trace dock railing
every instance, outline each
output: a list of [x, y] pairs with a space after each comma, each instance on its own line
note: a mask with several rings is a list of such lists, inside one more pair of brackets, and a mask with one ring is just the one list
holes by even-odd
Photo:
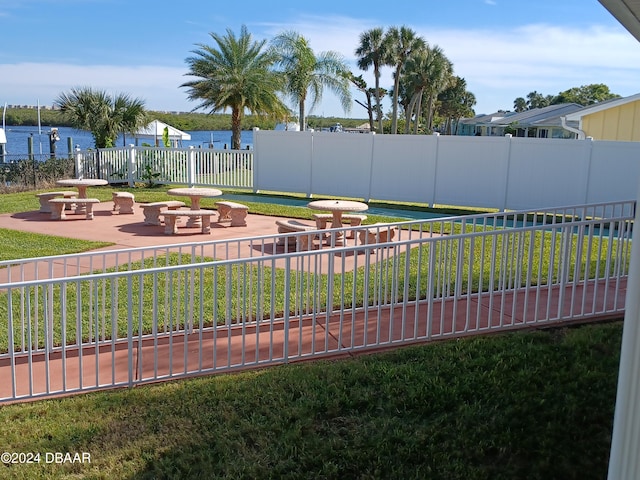
[[[0, 402], [118, 387], [352, 353], [474, 334], [623, 316], [635, 203], [631, 201], [534, 211], [524, 211], [383, 224], [287, 234], [41, 258], [0, 263], [0, 329]], [[315, 247], [307, 251], [296, 251], [296, 236], [308, 235]], [[388, 242], [368, 243], [377, 233], [394, 229], [397, 235]], [[348, 246], [331, 247], [338, 232], [346, 234]]]

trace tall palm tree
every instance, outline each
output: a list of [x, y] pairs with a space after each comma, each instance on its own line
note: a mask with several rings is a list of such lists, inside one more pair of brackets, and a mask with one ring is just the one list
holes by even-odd
[[278, 56], [278, 63], [285, 80], [284, 93], [299, 106], [299, 121], [302, 130], [306, 129], [306, 122], [305, 111], [307, 98], [309, 101], [311, 110], [322, 98], [323, 88], [328, 88], [337, 95], [345, 112], [349, 112], [351, 105], [350, 80], [351, 76], [346, 63], [339, 53], [332, 51], [322, 52], [316, 56], [311, 48], [307, 39], [296, 32], [288, 31], [280, 34], [273, 38], [272, 43], [273, 52]]
[[420, 37], [411, 29], [405, 26], [400, 27], [391, 27], [385, 36], [384, 42], [385, 64], [394, 67], [394, 87], [392, 101], [392, 119], [391, 134], [397, 133], [398, 105], [399, 88], [402, 71], [408, 57], [413, 53], [424, 48], [426, 44], [424, 40]]
[[360, 43], [355, 53], [358, 58], [357, 66], [366, 72], [372, 66], [375, 80], [374, 93], [376, 108], [376, 113], [378, 125], [377, 129], [378, 133], [383, 133], [380, 88], [380, 68], [383, 64], [385, 55], [384, 49], [385, 45], [384, 40], [384, 33], [383, 29], [378, 27], [361, 33], [360, 38]]
[[452, 71], [453, 73], [453, 64], [445, 55], [442, 49], [437, 46], [426, 48], [428, 81], [425, 90], [427, 98], [427, 129], [431, 131], [433, 127], [434, 106], [439, 94], [450, 85], [453, 80]]
[[432, 130], [434, 107], [438, 94], [448, 86], [452, 79], [452, 63], [444, 54], [441, 48], [437, 46], [424, 48], [413, 53], [406, 61], [402, 81], [405, 85], [405, 93], [411, 96], [406, 115], [405, 133], [409, 133], [411, 117], [415, 114], [414, 134], [418, 133], [419, 118], [423, 111], [422, 100], [426, 98], [426, 119], [425, 126], [428, 131]]
[[551, 104], [552, 96], [549, 95], [545, 96], [540, 93], [536, 91], [533, 91], [527, 94], [527, 99], [528, 109], [543, 108], [548, 106]]
[[95, 90], [90, 87], [78, 87], [60, 94], [54, 103], [59, 107], [64, 117], [71, 123], [74, 128], [90, 131], [94, 138], [95, 148], [104, 148], [113, 147], [119, 134], [134, 133], [149, 122], [144, 101], [138, 98], [132, 98], [127, 94], [121, 93], [113, 96], [104, 91]]
[[462, 117], [470, 117], [474, 115], [473, 107], [476, 103], [475, 95], [467, 90], [466, 80], [460, 77], [454, 76], [446, 89], [445, 89], [437, 96], [440, 103], [439, 114], [446, 118], [446, 133], [456, 135], [459, 121]]
[[228, 28], [225, 35], [209, 33], [216, 45], [196, 44], [200, 48], [191, 52], [195, 55], [186, 59], [190, 69], [188, 75], [197, 78], [180, 86], [188, 88], [188, 99], [202, 101], [195, 109], [208, 109], [211, 113], [231, 109], [231, 129], [232, 133], [231, 148], [241, 149], [241, 138], [242, 120], [246, 111], [255, 114], [266, 114], [282, 118], [288, 114], [288, 109], [276, 94], [282, 87], [281, 77], [272, 69], [277, 59], [270, 50], [265, 48], [266, 40], [254, 42], [246, 26], [242, 26], [238, 37]]
[[527, 101], [522, 97], [517, 97], [514, 101], [514, 108], [515, 112], [522, 112], [526, 110], [527, 110]]

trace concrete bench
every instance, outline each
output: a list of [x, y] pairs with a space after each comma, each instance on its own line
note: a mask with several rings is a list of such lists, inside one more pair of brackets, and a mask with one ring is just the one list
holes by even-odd
[[85, 213], [86, 219], [91, 220], [94, 218], [93, 211], [93, 204], [100, 203], [100, 200], [95, 198], [55, 198], [48, 201], [51, 207], [51, 218], [54, 220], [63, 220], [66, 218], [65, 211], [65, 207], [69, 205], [76, 205], [76, 213]]
[[165, 228], [164, 233], [167, 235], [178, 234], [178, 227], [177, 220], [180, 216], [184, 216], [192, 218], [197, 217], [201, 218], [201, 233], [206, 234], [210, 233], [211, 216], [215, 214], [216, 212], [212, 210], [199, 210], [176, 209], [163, 211], [160, 213], [164, 218]]
[[[36, 194], [36, 197], [39, 199], [40, 207], [39, 211], [42, 213], [51, 213], [51, 208], [48, 202], [52, 199], [61, 197], [64, 198], [75, 198], [78, 196], [78, 192], [74, 191], [58, 191], [54, 192], [47, 192]], [[72, 209], [72, 205], [67, 205], [68, 209]]]
[[221, 201], [215, 203], [219, 213], [218, 222], [220, 223], [229, 221], [231, 227], [240, 226], [246, 226], [246, 219], [248, 212], [248, 206], [239, 203], [227, 201]]
[[150, 225], [160, 225], [162, 224], [160, 216], [163, 210], [175, 210], [186, 205], [184, 202], [171, 200], [165, 201], [153, 202], [140, 205], [144, 214], [144, 223]]
[[384, 243], [392, 241], [397, 231], [397, 227], [391, 226], [386, 226], [383, 224], [371, 224], [373, 225], [368, 225], [366, 229], [361, 229], [359, 232], [359, 236], [360, 244], [367, 245], [369, 244]]
[[291, 219], [285, 220], [276, 220], [276, 224], [278, 227], [278, 233], [284, 234], [288, 233], [307, 232], [314, 232], [314, 235], [308, 235], [286, 236], [279, 239], [278, 244], [281, 245], [287, 244], [291, 246], [296, 246], [298, 250], [308, 250], [312, 248], [313, 244], [313, 239], [317, 233], [317, 227], [299, 222], [299, 221]]
[[133, 206], [134, 208], [134, 194], [127, 192], [112, 192], [112, 199], [114, 204], [112, 211], [121, 214], [134, 214]]
[[[363, 221], [367, 220], [367, 215], [355, 214], [343, 214], [342, 219], [343, 223], [349, 223], [353, 227], [357, 227], [361, 225]], [[320, 229], [327, 229], [327, 222], [332, 222], [333, 216], [332, 214], [313, 214], [313, 218], [315, 219], [317, 228]], [[355, 238], [355, 231], [350, 231], [347, 238]]]

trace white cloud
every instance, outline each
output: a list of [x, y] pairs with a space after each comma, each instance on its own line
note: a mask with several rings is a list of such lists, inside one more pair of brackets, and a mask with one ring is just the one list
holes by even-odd
[[147, 108], [154, 110], [179, 110], [183, 111], [192, 109], [195, 105], [186, 100], [186, 89], [178, 87], [187, 80], [185, 69], [143, 65], [134, 67], [106, 65], [84, 65], [23, 63], [12, 65], [8, 64], [0, 65], [0, 92], [12, 91], [11, 98], [0, 99], [4, 103], [34, 105], [39, 98], [41, 104], [45, 105], [52, 104], [59, 94], [72, 88], [88, 86], [114, 94], [123, 93], [145, 100]]
[[[464, 77], [478, 101], [475, 111], [486, 113], [500, 109], [512, 109], [514, 99], [535, 90], [545, 95], [554, 94], [572, 87], [594, 83], [606, 83], [614, 93], [626, 96], [640, 92], [640, 45], [624, 30], [593, 27], [580, 30], [540, 24], [497, 31], [482, 29], [445, 29], [422, 25], [413, 28], [431, 44], [439, 45], [453, 62], [456, 75]], [[0, 64], [0, 93], [11, 96], [0, 101], [14, 104], [34, 104], [39, 97], [42, 105], [50, 103], [62, 92], [74, 86], [89, 86], [117, 93], [121, 92], [145, 99], [148, 109], [190, 111], [197, 103], [186, 101], [186, 89], [178, 87], [189, 79], [186, 67], [169, 68], [155, 65], [124, 66], [21, 63], [17, 64]], [[344, 55], [354, 72], [373, 85], [373, 73], [358, 71], [354, 51], [358, 44], [359, 34], [380, 24], [364, 19], [356, 20], [339, 16], [304, 17], [297, 23], [254, 25], [252, 29], [260, 27], [266, 39], [284, 30], [302, 31], [316, 51], [335, 50]], [[324, 94], [323, 104], [315, 109], [314, 114], [332, 116], [344, 116], [338, 100], [328, 92]], [[382, 73], [381, 85], [389, 88], [392, 84], [391, 68], [385, 68]], [[351, 115], [365, 118], [365, 110], [354, 104]], [[354, 90], [355, 98], [362, 97]]]

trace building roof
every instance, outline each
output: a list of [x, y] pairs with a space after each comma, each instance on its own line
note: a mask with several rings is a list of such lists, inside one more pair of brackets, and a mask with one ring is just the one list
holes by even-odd
[[462, 124], [474, 124], [472, 125], [481, 124], [487, 124], [497, 120], [499, 120], [509, 115], [513, 115], [513, 112], [507, 112], [502, 111], [489, 114], [480, 114], [470, 118], [461, 119], [459, 123]]
[[638, 41], [640, 41], [640, 0], [598, 0]]
[[532, 109], [516, 113], [505, 118], [500, 122], [493, 122], [493, 124], [504, 125], [508, 125], [514, 123], [533, 125], [560, 125], [560, 117], [581, 109], [584, 107], [574, 103], [551, 105], [545, 107]]
[[461, 123], [476, 125], [506, 126], [516, 123], [523, 125], [536, 126], [562, 126], [562, 117], [579, 110], [585, 108], [575, 103], [551, 105], [546, 107], [527, 110], [520, 112], [501, 112], [489, 115], [480, 115], [470, 119], [461, 120]]
[[616, 107], [640, 100], [640, 93], [634, 95], [622, 98], [616, 98], [607, 100], [591, 105], [584, 107], [578, 111], [564, 115], [568, 121], [579, 121], [582, 117], [608, 109]]
[[140, 129], [135, 133], [134, 138], [161, 139], [164, 133], [164, 129], [167, 128], [170, 141], [171, 140], [191, 140], [191, 135], [172, 126], [158, 120], [154, 120], [144, 127]]

